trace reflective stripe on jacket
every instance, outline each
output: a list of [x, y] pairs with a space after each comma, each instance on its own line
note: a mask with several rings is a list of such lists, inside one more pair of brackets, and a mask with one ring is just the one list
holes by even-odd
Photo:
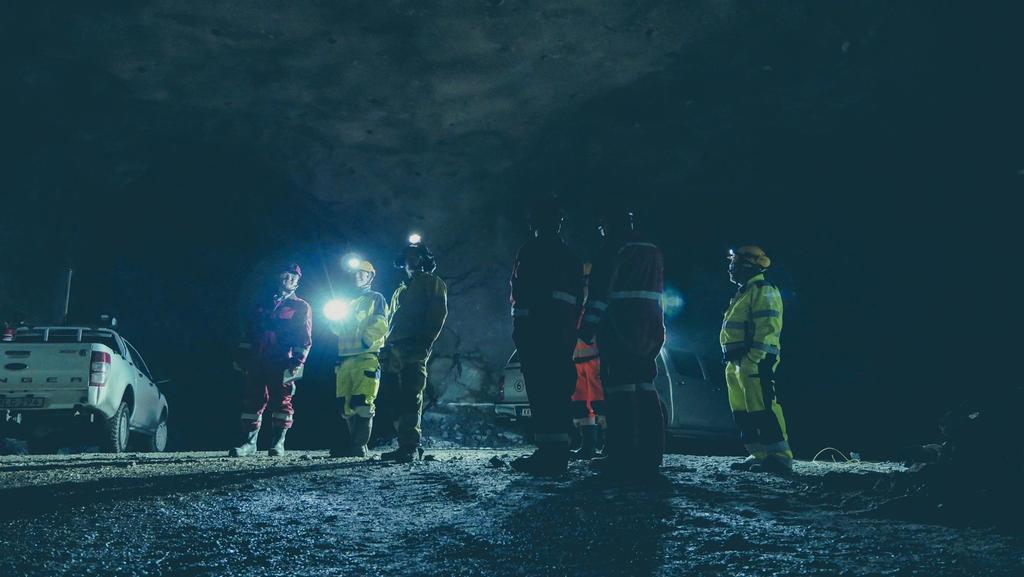
[[739, 358], [746, 354], [757, 363], [769, 355], [780, 356], [780, 340], [783, 318], [783, 305], [780, 291], [763, 277], [762, 273], [751, 278], [737, 293], [731, 301], [724, 318], [720, 334], [720, 342], [723, 354], [728, 358]]
[[350, 313], [348, 318], [339, 322], [331, 322], [330, 329], [339, 337], [338, 356], [350, 356], [366, 353], [376, 353], [383, 347], [388, 330], [387, 314], [388, 308], [385, 299], [380, 293], [373, 291], [366, 291], [350, 302], [349, 307]]
[[[519, 336], [532, 341], [538, 338], [555, 338], [575, 343], [575, 333], [582, 306], [583, 288], [583, 263], [565, 244], [557, 235], [531, 238], [521, 247], [516, 256], [510, 281], [512, 313], [515, 330], [513, 337]], [[529, 336], [521, 331], [529, 331]]]
[[664, 289], [664, 268], [662, 252], [655, 244], [641, 240], [634, 234], [618, 241], [609, 240], [594, 262], [590, 280], [589, 295], [580, 329], [581, 337], [588, 341], [596, 333], [602, 348], [613, 343], [642, 356], [657, 356], [665, 342], [664, 315], [662, 305], [662, 296]]
[[573, 355], [574, 362], [578, 364], [587, 362], [594, 359], [599, 358], [599, 351], [596, 343], [590, 344], [578, 340]]

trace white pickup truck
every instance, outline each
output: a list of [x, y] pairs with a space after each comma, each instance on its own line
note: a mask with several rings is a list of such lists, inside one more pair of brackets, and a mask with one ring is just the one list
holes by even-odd
[[141, 356], [131, 344], [111, 329], [104, 328], [55, 326], [51, 327], [22, 327], [15, 332], [11, 341], [0, 343], [0, 416], [33, 419], [55, 417], [83, 417], [100, 425], [100, 444], [105, 451], [118, 453], [133, 449], [161, 452], [166, 448], [168, 405]]

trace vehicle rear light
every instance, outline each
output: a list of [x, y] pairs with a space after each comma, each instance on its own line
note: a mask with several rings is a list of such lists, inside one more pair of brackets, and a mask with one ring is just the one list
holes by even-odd
[[498, 398], [499, 402], [503, 402], [505, 399], [505, 376], [503, 375], [499, 378], [498, 385], [499, 385], [498, 392]]
[[90, 377], [89, 386], [104, 387], [107, 381], [111, 362], [111, 357], [109, 353], [98, 351], [92, 352], [90, 368]]

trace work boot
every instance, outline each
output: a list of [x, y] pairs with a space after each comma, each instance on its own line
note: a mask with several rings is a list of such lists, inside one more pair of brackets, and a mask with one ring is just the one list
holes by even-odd
[[597, 425], [585, 425], [580, 427], [581, 444], [578, 449], [571, 451], [570, 460], [590, 460], [596, 455]]
[[358, 416], [354, 416], [347, 420], [350, 432], [348, 439], [349, 445], [332, 449], [330, 453], [330, 457], [366, 457], [368, 453], [368, 449], [367, 445], [369, 441], [372, 428], [372, 417], [368, 418]]
[[749, 470], [753, 472], [768, 473], [772, 474], [787, 475], [792, 473], [792, 459], [781, 455], [769, 455], [762, 461], [752, 466]]
[[349, 452], [351, 436], [351, 427], [348, 418], [342, 417], [339, 423], [334, 442], [329, 452], [329, 457], [333, 458], [346, 457], [350, 457]]
[[350, 422], [351, 432], [351, 446], [352, 452], [357, 454], [355, 456], [365, 457], [368, 450], [367, 446], [371, 436], [372, 428], [372, 417], [363, 417], [358, 415], [353, 417]]
[[547, 448], [538, 448], [533, 454], [513, 460], [510, 465], [513, 470], [527, 474], [545, 476], [557, 476], [566, 473], [569, 456], [567, 447], [557, 449]]
[[738, 462], [730, 463], [729, 468], [736, 471], [748, 471], [754, 466], [759, 464], [760, 460], [752, 455], [750, 455], [743, 460]]
[[288, 429], [286, 428], [273, 428], [274, 436], [274, 443], [268, 451], [268, 456], [275, 457], [285, 455], [285, 449], [284, 447], [285, 439]]
[[418, 451], [421, 456], [423, 450], [416, 447], [417, 448], [407, 448], [399, 447], [398, 449], [391, 451], [383, 452], [380, 456], [380, 461], [390, 461], [400, 464], [411, 463], [415, 460], [415, 456]]
[[229, 456], [234, 457], [251, 456], [255, 454], [257, 450], [257, 441], [260, 429], [256, 427], [256, 429], [247, 433], [242, 444], [229, 450]]

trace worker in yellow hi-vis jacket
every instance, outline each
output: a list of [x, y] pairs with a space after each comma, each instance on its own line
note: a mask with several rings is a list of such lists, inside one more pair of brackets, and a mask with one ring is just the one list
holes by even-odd
[[350, 300], [332, 301], [326, 313], [331, 322], [330, 329], [339, 337], [338, 348], [338, 362], [336, 368], [336, 392], [339, 413], [348, 427], [347, 444], [342, 438], [331, 450], [331, 457], [365, 457], [371, 432], [381, 373], [378, 354], [384, 343], [388, 330], [387, 314], [388, 309], [384, 296], [370, 288], [376, 271], [368, 260], [352, 259], [348, 264], [358, 296]]
[[726, 312], [720, 335], [720, 341], [726, 366], [726, 377], [729, 402], [743, 443], [750, 454], [743, 462], [733, 464], [733, 469], [784, 473], [791, 471], [793, 455], [789, 445], [782, 407], [777, 401], [775, 391], [775, 373], [780, 362], [780, 341], [783, 319], [783, 303], [778, 288], [765, 279], [764, 273], [772, 262], [762, 249], [756, 246], [744, 246], [729, 252], [729, 278], [739, 287]]

